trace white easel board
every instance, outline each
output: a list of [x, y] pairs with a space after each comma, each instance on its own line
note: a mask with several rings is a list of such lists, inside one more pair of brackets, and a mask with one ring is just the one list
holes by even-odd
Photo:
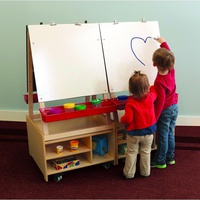
[[125, 22], [114, 24], [116, 23], [101, 23], [100, 28], [102, 37], [104, 53], [105, 57], [106, 68], [108, 77], [109, 91], [111, 93], [115, 92], [128, 91], [128, 80], [135, 70], [140, 70], [144, 73], [147, 74], [151, 85], [153, 84], [155, 77], [157, 73], [157, 69], [152, 65], [152, 58], [153, 52], [161, 45], [153, 38], [157, 38], [160, 35], [158, 23], [157, 21], [147, 22]]
[[29, 25], [28, 27], [33, 63], [38, 96], [38, 101], [41, 102], [57, 100], [91, 95], [108, 93], [108, 89], [103, 55], [100, 35], [99, 28], [99, 24], [83, 24], [79, 25], [71, 24], [62, 24], [53, 26], [49, 25]]

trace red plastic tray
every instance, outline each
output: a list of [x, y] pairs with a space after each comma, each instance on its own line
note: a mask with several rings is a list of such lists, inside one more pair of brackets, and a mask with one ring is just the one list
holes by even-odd
[[[109, 99], [110, 100], [102, 100], [102, 103], [97, 107], [93, 107], [93, 105], [89, 102], [79, 103], [75, 105], [84, 104], [86, 105], [86, 109], [84, 110], [77, 110], [79, 111], [73, 110], [69, 110], [64, 108], [64, 106], [60, 106], [41, 108], [39, 110], [41, 114], [43, 122], [51, 122], [76, 118], [87, 116], [96, 115], [106, 113], [113, 112], [117, 110], [117, 106], [115, 102]], [[51, 112], [53, 109], [54, 113]]]
[[117, 110], [124, 110], [125, 108], [125, 106], [127, 102], [131, 97], [132, 99], [132, 96], [128, 96], [128, 99], [126, 100], [121, 101], [116, 98], [109, 99], [114, 102], [113, 103], [117, 106]]
[[[36, 92], [34, 95], [33, 93], [33, 103], [38, 103], [38, 97]], [[28, 103], [28, 94], [25, 94], [24, 96], [24, 100], [26, 103], [27, 105]]]

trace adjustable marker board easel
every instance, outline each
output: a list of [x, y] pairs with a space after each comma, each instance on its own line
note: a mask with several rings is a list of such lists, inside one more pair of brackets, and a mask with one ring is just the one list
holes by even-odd
[[86, 96], [86, 101], [89, 101], [89, 96], [95, 97], [95, 95], [102, 94], [104, 99], [105, 99], [108, 92], [107, 82], [101, 43], [101, 41], [98, 24], [85, 24], [81, 25], [67, 24], [61, 25], [43, 25], [29, 26], [29, 44], [31, 48], [32, 56], [32, 61], [34, 64], [34, 69], [37, 86], [37, 91], [40, 108], [45, 108], [45, 101], [54, 101], [62, 99]]
[[[87, 24], [79, 25], [69, 24], [67, 25], [60, 25], [52, 26], [50, 25], [28, 26], [27, 33], [28, 76], [28, 94], [29, 114], [26, 119], [27, 123], [29, 147], [29, 152], [42, 172], [46, 181], [48, 181], [48, 176], [71, 170], [102, 163], [115, 162], [115, 127], [111, 119], [110, 113], [116, 113], [116, 105], [108, 99], [108, 90], [102, 50], [102, 46], [98, 24]], [[85, 96], [87, 109], [82, 111], [75, 111], [49, 115], [49, 110], [45, 106], [45, 102], [76, 97]], [[93, 154], [92, 147], [92, 137], [103, 135], [107, 136], [108, 146], [108, 151], [105, 155], [100, 157]], [[74, 156], [79, 160], [80, 164], [75, 167], [67, 167], [58, 172], [51, 164], [52, 160]], [[33, 67], [37, 88], [37, 92], [41, 115], [33, 115]], [[103, 96], [102, 105], [98, 108], [91, 108], [90, 97], [93, 98], [100, 94]], [[71, 152], [69, 142], [74, 139], [79, 140], [79, 148], [77, 152]], [[61, 156], [56, 153], [56, 145], [63, 145], [64, 151]]]
[[[27, 33], [28, 77], [28, 94], [29, 114], [27, 118], [29, 149], [30, 154], [34, 159], [42, 172], [46, 181], [48, 181], [48, 175], [60, 173], [51, 167], [51, 160], [59, 157], [55, 152], [55, 145], [62, 144], [69, 146], [69, 141], [78, 138], [80, 141], [80, 151], [76, 154], [81, 160], [81, 165], [73, 169], [100, 163], [113, 161], [116, 165], [118, 159], [117, 144], [117, 135], [118, 121], [117, 106], [115, 96], [115, 92], [127, 91], [127, 85], [128, 79], [134, 70], [141, 70], [146, 72], [152, 81], [155, 74], [152, 70], [146, 70], [142, 63], [147, 63], [149, 52], [158, 47], [153, 39], [144, 39], [149, 36], [156, 37], [159, 35], [159, 31], [157, 22], [150, 22], [146, 23], [142, 22], [128, 22], [124, 23], [84, 24], [79, 26], [73, 24], [63, 25], [38, 25], [28, 26]], [[69, 114], [49, 115], [45, 107], [45, 102], [55, 100], [85, 96], [86, 103], [90, 103], [90, 94], [94, 99], [98, 94], [102, 94], [105, 102], [100, 109], [89, 109], [84, 112], [73, 112]], [[100, 158], [96, 158], [92, 153], [92, 136], [106, 134], [108, 139], [109, 152], [104, 156]], [[37, 86], [38, 99], [40, 107], [41, 115], [33, 115], [33, 67]], [[145, 52], [143, 48], [140, 53], [141, 42], [147, 46], [151, 43]], [[68, 148], [61, 157], [75, 155], [69, 152]], [[114, 124], [110, 116], [113, 112]], [[107, 98], [110, 93], [111, 100]], [[72, 169], [65, 169], [64, 172]], [[153, 49], [151, 45], [155, 45]], [[84, 48], [87, 47], [87, 52]]]
[[[157, 70], [152, 64], [152, 56], [154, 51], [159, 47], [159, 43], [155, 39], [160, 35], [158, 23], [157, 21], [151, 22], [141, 21], [143, 22], [139, 22], [109, 23], [100, 23], [101, 30], [101, 34], [103, 39], [103, 44], [105, 59], [108, 81], [110, 97], [115, 99], [118, 92], [123, 92], [128, 93], [128, 80], [135, 70], [139, 70], [148, 75], [150, 84], [152, 85], [157, 74]], [[125, 129], [122, 123], [116, 122], [117, 130]], [[156, 149], [155, 138], [152, 145], [152, 149]], [[122, 140], [120, 143], [121, 144], [126, 142]], [[116, 145], [118, 142], [116, 136]], [[116, 147], [116, 154], [118, 154], [117, 149]]]

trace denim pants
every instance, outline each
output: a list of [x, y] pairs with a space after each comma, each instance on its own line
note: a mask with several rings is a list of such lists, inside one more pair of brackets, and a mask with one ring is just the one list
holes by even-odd
[[174, 131], [178, 114], [178, 106], [179, 105], [175, 104], [162, 111], [161, 115], [157, 123], [157, 149], [153, 162], [154, 163], [162, 165], [166, 164], [166, 162], [174, 160], [175, 153], [174, 155], [175, 149], [175, 140]]
[[139, 163], [140, 169], [140, 174], [143, 176], [149, 176], [150, 174], [150, 159], [151, 147], [153, 139], [153, 134], [149, 134], [151, 135], [139, 136], [133, 136], [127, 135], [127, 148], [125, 164], [123, 171], [123, 172], [127, 179], [128, 178], [132, 178], [135, 176], [137, 159], [138, 151], [140, 154], [140, 165]]

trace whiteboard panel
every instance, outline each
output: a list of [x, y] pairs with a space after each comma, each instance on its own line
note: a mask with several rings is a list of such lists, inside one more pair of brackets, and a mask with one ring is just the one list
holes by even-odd
[[107, 71], [109, 88], [109, 92], [113, 92], [128, 91], [128, 80], [135, 70], [140, 70], [147, 75], [151, 84], [153, 84], [155, 77], [157, 73], [157, 69], [152, 65], [152, 56], [154, 51], [158, 48], [160, 44], [154, 39], [160, 36], [158, 22], [125, 22], [116, 24], [112, 23], [101, 23], [100, 28], [102, 36], [106, 67]]
[[29, 25], [28, 28], [29, 33], [35, 77], [39, 102], [42, 102], [56, 100], [70, 98], [107, 93], [108, 91], [102, 48], [100, 37], [99, 26], [98, 24], [83, 24], [79, 25], [69, 24], [62, 24], [53, 26], [47, 25]]

